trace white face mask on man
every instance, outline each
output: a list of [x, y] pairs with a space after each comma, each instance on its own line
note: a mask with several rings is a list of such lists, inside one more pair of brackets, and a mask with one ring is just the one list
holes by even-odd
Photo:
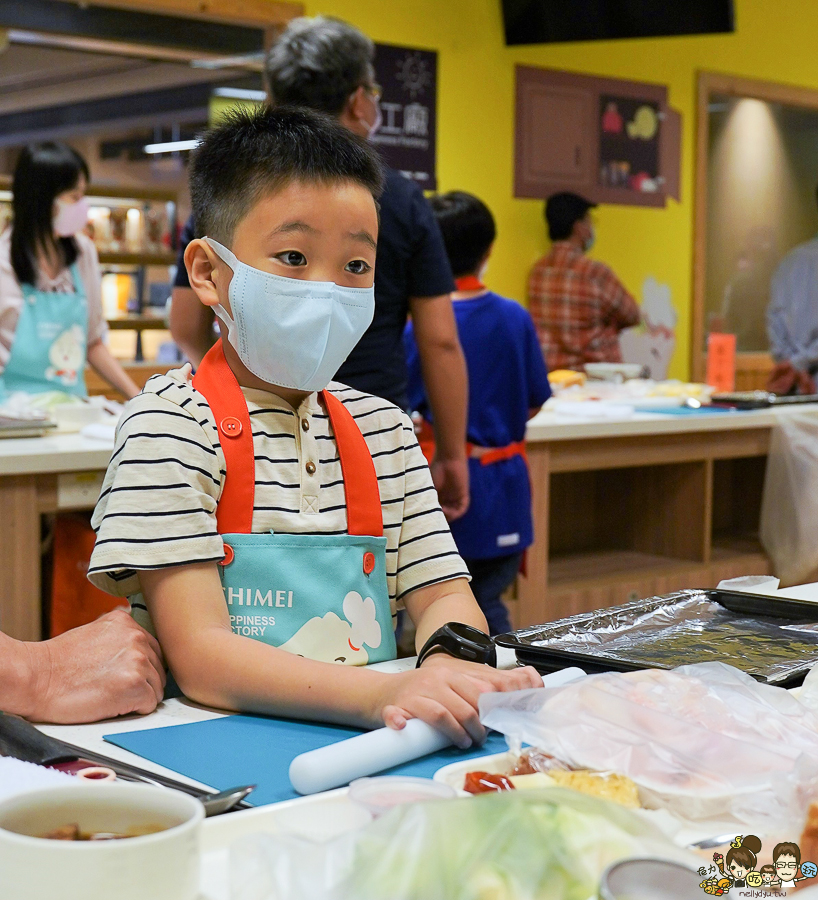
[[265, 272], [243, 263], [227, 248], [213, 239], [205, 237], [206, 242], [233, 271], [228, 293], [233, 316], [220, 303], [214, 310], [228, 328], [228, 339], [249, 371], [267, 383], [302, 391], [319, 391], [325, 388], [370, 325], [374, 314], [374, 287], [356, 288], [337, 285], [333, 282], [320, 282], [287, 277]]

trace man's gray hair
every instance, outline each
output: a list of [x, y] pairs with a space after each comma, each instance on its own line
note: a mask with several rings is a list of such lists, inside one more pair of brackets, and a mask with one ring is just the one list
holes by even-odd
[[349, 23], [330, 17], [318, 16], [313, 18], [305, 17], [294, 19], [271, 49], [266, 60], [266, 73], [273, 104], [304, 106], [336, 116], [340, 115], [347, 101], [359, 86], [370, 84], [373, 78], [374, 43], [369, 38]]

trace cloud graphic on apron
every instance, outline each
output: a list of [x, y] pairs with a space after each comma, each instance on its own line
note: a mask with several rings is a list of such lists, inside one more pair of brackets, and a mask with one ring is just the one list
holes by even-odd
[[376, 618], [376, 608], [373, 599], [369, 597], [364, 599], [357, 591], [350, 591], [345, 597], [343, 603], [343, 613], [352, 625], [350, 639], [354, 647], [361, 647], [365, 644], [374, 649], [380, 646], [381, 640], [381, 628]]
[[343, 610], [346, 620], [341, 618], [335, 612], [328, 612], [324, 616], [311, 618], [287, 641], [279, 648], [315, 660], [357, 665], [365, 665], [370, 656], [364, 648], [364, 644], [374, 649], [380, 645], [382, 639], [381, 626], [377, 621], [375, 604], [371, 597], [364, 598], [357, 592], [351, 591], [344, 597]]
[[76, 384], [78, 373], [82, 364], [85, 352], [84, 350], [85, 334], [79, 326], [75, 325], [60, 334], [54, 341], [49, 349], [49, 360], [52, 364], [46, 371], [46, 379], [51, 380], [58, 380], [67, 385]]

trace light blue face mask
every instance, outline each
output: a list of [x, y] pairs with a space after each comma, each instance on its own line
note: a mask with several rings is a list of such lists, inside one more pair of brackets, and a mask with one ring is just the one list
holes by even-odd
[[351, 288], [328, 282], [302, 280], [264, 272], [239, 261], [231, 251], [212, 238], [204, 238], [215, 252], [233, 271], [228, 293], [233, 316], [220, 303], [214, 309], [228, 329], [228, 339], [249, 371], [269, 384], [310, 392], [324, 389], [368, 328], [374, 315], [374, 288]]

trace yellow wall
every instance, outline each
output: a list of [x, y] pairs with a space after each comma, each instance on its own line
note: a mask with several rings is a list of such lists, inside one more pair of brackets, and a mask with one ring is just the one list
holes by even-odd
[[667, 84], [670, 103], [684, 114], [682, 202], [670, 201], [664, 210], [611, 206], [597, 210], [598, 236], [594, 255], [612, 265], [629, 288], [639, 297], [644, 279], [650, 275], [669, 285], [679, 315], [677, 348], [669, 374], [680, 378], [688, 375], [693, 223], [693, 162], [696, 71], [709, 70], [818, 88], [818, 4], [813, 0], [736, 0], [737, 31], [733, 35], [598, 42], [506, 48], [503, 43], [500, 0], [306, 0], [306, 14], [333, 14], [358, 26], [376, 41], [439, 50], [439, 104], [438, 169], [440, 190], [460, 188], [476, 193], [490, 205], [497, 219], [499, 235], [487, 280], [492, 289], [524, 301], [526, 271], [546, 247], [541, 201], [513, 199], [513, 135], [514, 67], [516, 63]]

